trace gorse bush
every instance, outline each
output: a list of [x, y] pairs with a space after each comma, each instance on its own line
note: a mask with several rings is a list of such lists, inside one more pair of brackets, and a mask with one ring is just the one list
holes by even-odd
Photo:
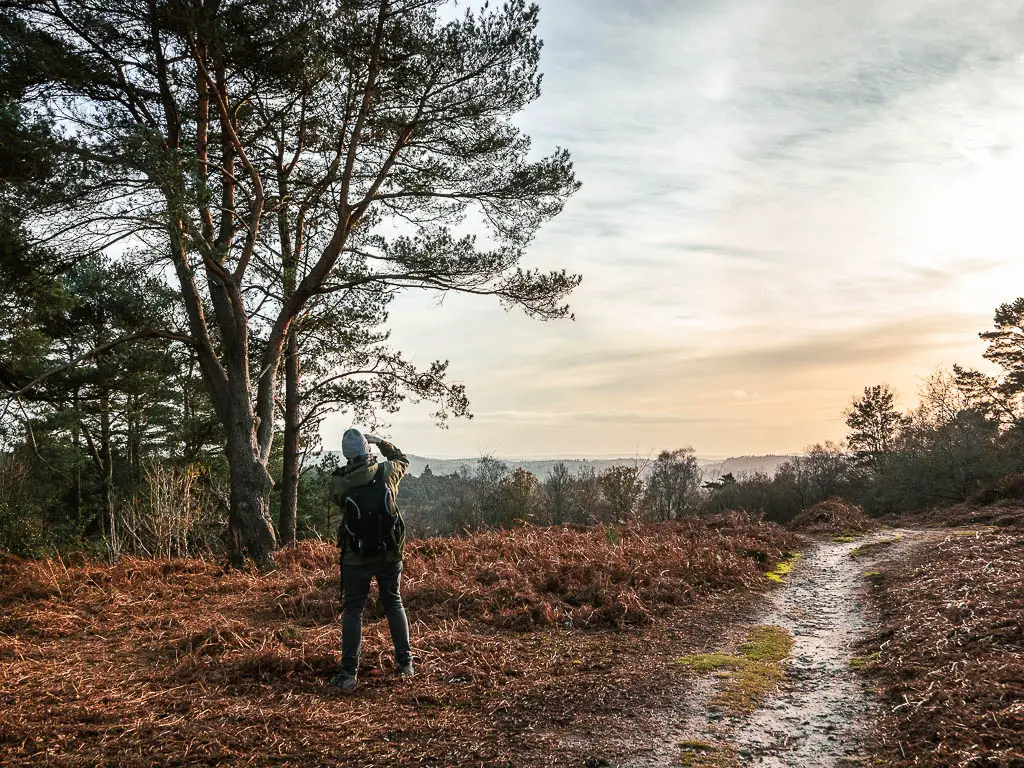
[[54, 464], [26, 451], [17, 451], [0, 455], [0, 551], [26, 556], [39, 556], [71, 548], [82, 548], [84, 536], [89, 527], [90, 517], [80, 513], [75, 495], [78, 486], [73, 483], [66, 488], [52, 482], [52, 477], [57, 471]]
[[0, 550], [22, 555], [32, 554], [44, 540], [40, 517], [32, 507], [31, 478], [26, 466], [12, 455], [0, 455]]
[[821, 502], [800, 513], [789, 524], [793, 529], [801, 531], [823, 533], [863, 532], [876, 528], [878, 524], [866, 517], [862, 508], [839, 498]]

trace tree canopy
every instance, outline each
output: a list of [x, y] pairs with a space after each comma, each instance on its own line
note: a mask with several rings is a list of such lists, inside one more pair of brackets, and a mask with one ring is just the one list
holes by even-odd
[[[27, 226], [35, 246], [89, 253], [103, 252], [172, 284], [181, 306], [173, 324], [150, 328], [154, 336], [175, 340], [191, 349], [224, 432], [231, 471], [232, 522], [241, 546], [263, 561], [276, 542], [267, 507], [280, 366], [292, 327], [304, 317], [372, 301], [382, 306], [398, 291], [413, 288], [489, 295], [542, 319], [567, 316], [566, 297], [580, 280], [573, 274], [520, 268], [520, 258], [540, 226], [558, 213], [578, 185], [566, 150], [538, 157], [512, 119], [540, 94], [538, 9], [519, 0], [442, 21], [440, 0], [256, 0], [116, 0], [101, 4], [72, 0], [44, 4], [22, 0], [3, 25], [6, 92], [31, 126], [52, 119], [54, 167], [75, 169], [76, 187], [54, 198], [38, 194]], [[441, 379], [443, 362], [422, 373], [405, 368], [406, 380]], [[427, 389], [442, 400], [460, 408], [459, 391]]]

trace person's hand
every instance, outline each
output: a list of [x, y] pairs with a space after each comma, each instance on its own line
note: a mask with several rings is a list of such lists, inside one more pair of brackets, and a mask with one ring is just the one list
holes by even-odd
[[366, 434], [364, 436], [367, 442], [372, 445], [377, 445], [386, 441], [382, 438], [376, 435], [372, 434]]

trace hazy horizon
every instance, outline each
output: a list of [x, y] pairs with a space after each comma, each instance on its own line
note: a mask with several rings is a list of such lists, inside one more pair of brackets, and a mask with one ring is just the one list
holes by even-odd
[[[962, 0], [907, 0], [885, 4], [744, 0], [684, 3], [647, 0], [625, 6], [605, 0], [566, 0], [541, 5], [543, 96], [521, 119], [539, 154], [561, 144], [572, 152], [583, 189], [529, 247], [527, 263], [582, 272], [583, 283], [571, 300], [576, 322], [537, 323], [484, 297], [402, 295], [390, 313], [394, 344], [420, 363], [449, 358], [451, 377], [467, 386], [475, 418], [438, 431], [425, 407], [407, 407], [384, 430], [405, 448], [423, 454], [606, 455], [628, 446], [631, 455], [691, 445], [701, 455], [790, 453], [845, 434], [842, 411], [863, 387], [885, 382], [899, 391], [903, 407], [913, 406], [920, 382], [939, 366], [982, 364], [978, 333], [989, 328], [995, 307], [1024, 293], [1024, 214], [1024, 15], [1019, 2], [969, 3]], [[337, 447], [348, 418], [338, 415], [322, 430], [326, 448]]]
[[[519, 462], [544, 461], [574, 461], [645, 460], [657, 458], [657, 452], [640, 455], [628, 452], [605, 454], [567, 454], [547, 455], [543, 454], [521, 455], [508, 455], [486, 454], [489, 457], [504, 461]], [[717, 463], [734, 458], [761, 458], [769, 456], [791, 456], [802, 455], [804, 451], [788, 452], [774, 452], [766, 454], [706, 454], [694, 451], [694, 455], [699, 461]], [[407, 454], [423, 459], [436, 459], [445, 461], [476, 460], [483, 458], [485, 454], [467, 455], [458, 454], [454, 455], [430, 454], [407, 448], [401, 444], [402, 450]], [[325, 446], [317, 453], [341, 453], [340, 448], [332, 448]]]

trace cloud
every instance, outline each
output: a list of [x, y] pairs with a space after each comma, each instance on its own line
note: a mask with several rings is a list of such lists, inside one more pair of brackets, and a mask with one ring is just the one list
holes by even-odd
[[547, 426], [576, 427], [583, 425], [603, 425], [612, 424], [694, 426], [711, 427], [728, 423], [733, 426], [737, 420], [720, 416], [697, 416], [671, 411], [660, 410], [655, 411], [623, 410], [609, 409], [611, 410], [557, 411], [508, 410], [500, 411], [483, 411], [475, 414], [474, 418], [484, 422], [532, 426], [543, 425]]
[[[533, 382], [543, 388], [572, 387], [572, 396], [592, 391], [603, 392], [609, 399], [634, 396], [654, 387], [677, 386], [684, 389], [726, 378], [731, 381], [758, 380], [772, 377], [790, 380], [825, 371], [839, 379], [858, 369], [897, 365], [908, 358], [939, 357], [942, 351], [972, 337], [964, 329], [978, 325], [971, 316], [930, 315], [828, 332], [809, 332], [799, 338], [773, 337], [769, 331], [761, 331], [759, 342], [722, 350], [706, 350], [691, 346], [629, 346], [630, 338], [609, 339], [598, 349], [560, 350], [557, 356], [538, 356], [525, 352], [515, 353], [494, 373], [495, 379], [506, 378], [518, 382]], [[726, 391], [732, 396], [746, 387]]]
[[[860, 4], [835, 0], [634, 0], [563, 0], [541, 4], [544, 94], [520, 119], [540, 155], [558, 144], [571, 149], [584, 188], [539, 235], [526, 257], [531, 265], [582, 271], [585, 281], [572, 299], [578, 322], [539, 324], [480, 300], [452, 296], [442, 308], [416, 297], [403, 297], [392, 312], [395, 343], [419, 360], [451, 359], [453, 375], [468, 385], [479, 419], [443, 434], [414, 432], [458, 454], [483, 444], [517, 453], [614, 453], [646, 440], [654, 450], [683, 436], [700, 450], [737, 453], [790, 448], [836, 436], [849, 393], [882, 379], [912, 391], [917, 376], [954, 359], [970, 364], [995, 305], [1014, 298], [1024, 280], [1024, 221], [1018, 206], [1024, 195], [1024, 15], [1020, 1], [916, 0]], [[417, 431], [415, 411], [402, 423]]]

